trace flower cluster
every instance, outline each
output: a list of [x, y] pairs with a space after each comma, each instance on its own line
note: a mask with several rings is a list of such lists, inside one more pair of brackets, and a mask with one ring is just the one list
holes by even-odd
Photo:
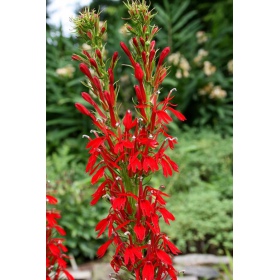
[[221, 88], [221, 86], [214, 86], [214, 84], [213, 83], [209, 83], [204, 86], [204, 87], [199, 90], [199, 95], [207, 95], [212, 99], [221, 99], [225, 98], [227, 94], [226, 91]]
[[[172, 115], [184, 122], [185, 116], [175, 109], [175, 105], [171, 103], [173, 88], [162, 101], [158, 100], [162, 83], [167, 74], [167, 68], [163, 62], [171, 50], [167, 46], [159, 54], [153, 37], [158, 31], [158, 27], [151, 25], [151, 20], [154, 16], [145, 2], [125, 3], [128, 9], [131, 25], [126, 24], [127, 31], [132, 35], [132, 44], [130, 48], [122, 41], [120, 45], [125, 54], [129, 59], [132, 67], [135, 80], [134, 91], [135, 91], [134, 108], [125, 112], [124, 116], [119, 116], [118, 111], [117, 97], [119, 90], [118, 84], [114, 77], [114, 71], [118, 58], [118, 52], [114, 53], [111, 59], [106, 61], [102, 55], [104, 47], [99, 39], [101, 33], [107, 31], [99, 28], [99, 14], [94, 11], [87, 10], [73, 20], [76, 33], [92, 47], [91, 51], [83, 50], [81, 55], [73, 54], [72, 59], [78, 61], [81, 72], [86, 76], [89, 87], [89, 93], [82, 92], [82, 98], [91, 106], [91, 110], [79, 102], [74, 105], [83, 114], [90, 118], [95, 128], [91, 131], [93, 136], [84, 135], [88, 140], [86, 147], [90, 153], [86, 169], [91, 177], [91, 184], [97, 184], [102, 177], [103, 180], [92, 195], [91, 205], [95, 205], [101, 198], [105, 198], [111, 205], [108, 215], [96, 225], [97, 237], [107, 232], [108, 240], [97, 250], [97, 256], [102, 258], [111, 244], [115, 245], [115, 252], [110, 264], [117, 274], [113, 277], [118, 278], [118, 272], [122, 269], [127, 271], [138, 280], [162, 280], [168, 278], [177, 279], [178, 274], [172, 264], [172, 256], [181, 253], [178, 249], [160, 229], [159, 222], [161, 218], [168, 224], [176, 218], [166, 208], [166, 199], [169, 195], [163, 192], [164, 186], [152, 187], [149, 183], [149, 177], [160, 169], [165, 177], [171, 176], [174, 172], [178, 172], [178, 165], [165, 153], [168, 148], [173, 149], [178, 139], [170, 135], [167, 126], [173, 120]], [[94, 76], [89, 70], [94, 69]]]
[[[57, 220], [61, 217], [58, 211], [52, 209], [46, 211], [46, 279], [49, 280], [53, 279], [54, 280], [58, 280], [62, 273], [66, 276], [68, 280], [74, 280], [73, 276], [66, 270], [67, 264], [65, 260], [69, 258], [65, 253], [68, 249], [63, 245], [64, 239], [55, 236], [58, 232], [61, 236], [66, 234], [62, 227], [58, 224]], [[54, 196], [46, 195], [47, 204], [56, 204], [57, 200]]]
[[202, 44], [208, 41], [208, 38], [205, 32], [203, 31], [198, 31], [196, 34], [196, 36], [198, 44]]
[[189, 72], [191, 68], [189, 63], [185, 57], [179, 52], [177, 52], [172, 54], [168, 57], [168, 61], [169, 63], [175, 65], [173, 66], [177, 66], [176, 75], [175, 73], [176, 78], [180, 79], [183, 77], [187, 78], [189, 76]]
[[71, 65], [66, 65], [65, 67], [56, 69], [56, 72], [59, 76], [67, 78], [73, 78], [73, 75], [75, 71], [75, 68]]

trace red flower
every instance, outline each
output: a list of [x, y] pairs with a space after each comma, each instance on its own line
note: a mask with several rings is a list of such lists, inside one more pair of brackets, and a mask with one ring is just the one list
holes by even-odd
[[109, 246], [113, 241], [115, 239], [109, 239], [109, 240], [102, 245], [101, 245], [97, 251], [97, 255], [99, 259], [100, 258], [103, 257], [107, 250]]
[[153, 264], [149, 261], [147, 261], [144, 266], [143, 269], [142, 273], [143, 279], [144, 280], [154, 280], [154, 268]]
[[134, 227], [134, 230], [138, 239], [140, 240], [138, 241], [143, 241], [145, 239], [145, 235], [146, 229], [139, 221]]
[[124, 261], [126, 265], [129, 263], [129, 260], [133, 266], [134, 265], [136, 261], [136, 259], [141, 259], [143, 257], [140, 249], [132, 245], [129, 245], [126, 249], [124, 255]]
[[172, 265], [172, 261], [170, 257], [165, 251], [161, 250], [157, 250], [156, 253], [157, 257], [164, 263], [168, 265]]

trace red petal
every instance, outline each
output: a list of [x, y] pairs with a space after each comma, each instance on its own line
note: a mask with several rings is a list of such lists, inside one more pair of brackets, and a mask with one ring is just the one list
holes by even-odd
[[145, 238], [145, 232], [146, 230], [144, 226], [140, 223], [139, 223], [135, 225], [134, 230], [138, 239], [141, 241], [143, 241]]
[[56, 230], [60, 233], [58, 234], [65, 235], [66, 235], [66, 234], [65, 230], [61, 227], [59, 226], [55, 226]]
[[171, 111], [178, 119], [182, 121], [186, 120], [186, 117], [180, 112], [170, 107], [167, 107], [167, 110]]
[[164, 241], [170, 250], [174, 255], [177, 255], [178, 253], [182, 253], [181, 252], [173, 243], [166, 239], [164, 240], [166, 241]]
[[110, 240], [109, 240], [102, 245], [101, 245], [97, 251], [97, 255], [99, 259], [100, 258], [103, 257], [107, 250], [109, 246], [113, 241], [113, 239], [112, 239]]
[[61, 258], [59, 258], [58, 257], [57, 262], [61, 268], [66, 268], [67, 266], [67, 265], [66, 261]]
[[79, 103], [75, 103], [75, 107], [83, 114], [90, 116], [90, 113], [88, 109], [83, 105]]
[[48, 195], [46, 195], [47, 200], [49, 204], [56, 204], [58, 202], [56, 198], [52, 196]]
[[163, 170], [163, 174], [166, 178], [167, 177], [172, 175], [172, 170], [170, 166], [166, 160], [165, 159], [161, 159], [161, 163]]
[[162, 250], [157, 250], [156, 255], [157, 253], [158, 258], [163, 262], [168, 265], [172, 265], [172, 261], [170, 257], [167, 253]]
[[95, 184], [102, 176], [103, 178], [105, 168], [107, 167], [105, 166], [104, 166], [100, 168], [92, 178], [91, 180], [91, 184]]
[[58, 247], [57, 246], [53, 244], [49, 244], [49, 246], [48, 246], [52, 254], [57, 257], [60, 255], [60, 251]]
[[161, 110], [157, 111], [156, 113], [159, 119], [160, 120], [168, 124], [169, 123], [173, 120], [172, 119], [165, 111]]
[[144, 266], [142, 273], [143, 279], [146, 280], [154, 280], [154, 268], [153, 264], [149, 261], [147, 261]]
[[126, 197], [117, 197], [119, 198], [115, 198], [112, 203], [112, 206], [114, 210], [123, 210], [126, 202]]
[[92, 140], [90, 140], [86, 146], [86, 148], [98, 148], [105, 140], [105, 138], [103, 137], [100, 137], [96, 138]]
[[149, 201], [147, 200], [140, 200], [140, 207], [144, 215], [150, 217], [151, 215], [151, 213], [153, 209]]
[[163, 208], [159, 208], [158, 210], [162, 215], [164, 219], [165, 223], [170, 224], [168, 220], [168, 219], [174, 221], [175, 219], [174, 215], [167, 210], [168, 209]]

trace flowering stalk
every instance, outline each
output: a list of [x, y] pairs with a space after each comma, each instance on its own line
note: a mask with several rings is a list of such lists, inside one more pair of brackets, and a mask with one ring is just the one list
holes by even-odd
[[[55, 236], [58, 232], [61, 236], [66, 234], [63, 228], [58, 224], [57, 220], [61, 217], [58, 211], [52, 209], [46, 211], [46, 271], [46, 280], [58, 280], [62, 272], [66, 276], [68, 280], [74, 280], [73, 276], [66, 270], [67, 264], [65, 260], [70, 258], [64, 253], [68, 251], [66, 247], [63, 245], [64, 239], [56, 237]], [[47, 204], [57, 204], [57, 199], [50, 195], [46, 195]]]
[[[184, 115], [174, 109], [175, 105], [171, 103], [173, 88], [168, 94], [163, 101], [158, 101], [160, 87], [167, 74], [167, 70], [164, 61], [170, 50], [167, 46], [158, 55], [153, 38], [158, 31], [158, 27], [151, 25], [151, 20], [154, 16], [145, 2], [136, 2], [126, 3], [130, 17], [130, 25], [126, 25], [128, 31], [133, 35], [131, 47], [121, 41], [120, 46], [129, 59], [134, 70], [135, 84], [134, 88], [137, 100], [133, 111], [127, 110], [124, 116], [120, 117], [116, 106], [118, 87], [114, 79], [113, 69], [116, 65], [118, 53], [114, 53], [112, 60], [106, 61], [101, 54], [104, 47], [100, 39], [106, 30], [99, 28], [99, 13], [87, 10], [73, 20], [75, 27], [76, 34], [92, 47], [92, 51], [80, 55], [74, 54], [71, 58], [80, 61], [80, 68], [87, 78], [92, 94], [82, 93], [82, 98], [92, 106], [91, 111], [83, 105], [78, 103], [74, 104], [80, 112], [90, 117], [94, 126], [93, 137], [84, 135], [88, 140], [86, 147], [89, 151], [89, 157], [86, 170], [92, 178], [90, 183], [95, 184], [102, 178], [104, 179], [93, 194], [91, 205], [95, 205], [101, 198], [107, 198], [111, 206], [108, 215], [95, 226], [99, 237], [107, 231], [108, 239], [97, 251], [97, 257], [102, 258], [110, 245], [115, 245], [115, 252], [110, 263], [115, 272], [114, 278], [120, 279], [118, 272], [122, 269], [128, 271], [135, 280], [163, 280], [170, 276], [173, 280], [177, 278], [178, 272], [173, 268], [171, 256], [180, 253], [178, 249], [160, 229], [159, 223], [160, 217], [168, 224], [176, 218], [167, 210], [165, 198], [170, 196], [163, 192], [164, 186], [157, 188], [149, 186], [147, 178], [161, 169], [165, 178], [178, 171], [178, 165], [165, 153], [168, 148], [173, 149], [178, 139], [168, 134], [167, 124], [173, 121], [172, 115], [182, 121], [186, 120]], [[94, 75], [90, 70], [94, 70]]]

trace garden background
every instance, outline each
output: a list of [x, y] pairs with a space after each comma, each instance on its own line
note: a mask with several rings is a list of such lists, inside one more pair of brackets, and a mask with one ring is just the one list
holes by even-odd
[[[176, 216], [176, 221], [169, 226], [162, 225], [163, 229], [175, 243], [183, 253], [207, 253], [222, 255], [233, 253], [233, 225], [232, 221], [233, 199], [232, 187], [233, 181], [233, 156], [232, 141], [233, 119], [233, 14], [232, 0], [198, 1], [163, 1], [151, 2], [158, 13], [153, 22], [162, 28], [156, 37], [158, 47], [170, 46], [171, 50], [168, 60], [170, 72], [164, 82], [161, 97], [173, 87], [177, 89], [173, 103], [178, 104], [177, 109], [187, 117], [186, 123], [169, 126], [172, 132], [179, 140], [175, 150], [170, 153], [179, 166], [181, 172], [168, 179], [159, 174], [151, 179], [153, 185], [165, 185], [167, 193], [171, 194], [168, 204], [169, 209]], [[85, 147], [86, 141], [81, 137], [92, 129], [90, 122], [78, 113], [74, 105], [75, 101], [83, 103], [80, 93], [87, 90], [82, 83], [83, 76], [78, 69], [78, 65], [71, 60], [71, 55], [78, 52], [79, 48], [88, 49], [87, 45], [80, 46], [76, 37], [70, 33], [65, 35], [62, 25], [58, 27], [48, 23], [49, 13], [47, 9], [46, 74], [46, 118], [47, 178], [50, 182], [47, 186], [54, 191], [59, 200], [58, 207], [62, 214], [60, 224], [67, 232], [65, 244], [79, 265], [96, 257], [97, 248], [105, 241], [101, 238], [97, 240], [94, 227], [100, 219], [105, 217], [109, 205], [104, 201], [93, 207], [89, 206], [93, 189], [85, 170], [87, 154]], [[89, 7], [103, 10], [101, 17], [103, 21], [107, 20], [108, 31], [106, 51], [109, 58], [117, 50], [121, 56], [116, 72], [117, 79], [121, 81], [121, 90], [119, 96], [123, 112], [128, 108], [134, 94], [132, 81], [128, 68], [121, 65], [128, 62], [119, 45], [120, 40], [128, 43], [129, 37], [125, 31], [123, 18], [127, 17], [125, 6], [121, 1], [93, 1]], [[77, 5], [76, 14], [84, 8]], [[52, 1], [46, 1], [48, 6]]]

